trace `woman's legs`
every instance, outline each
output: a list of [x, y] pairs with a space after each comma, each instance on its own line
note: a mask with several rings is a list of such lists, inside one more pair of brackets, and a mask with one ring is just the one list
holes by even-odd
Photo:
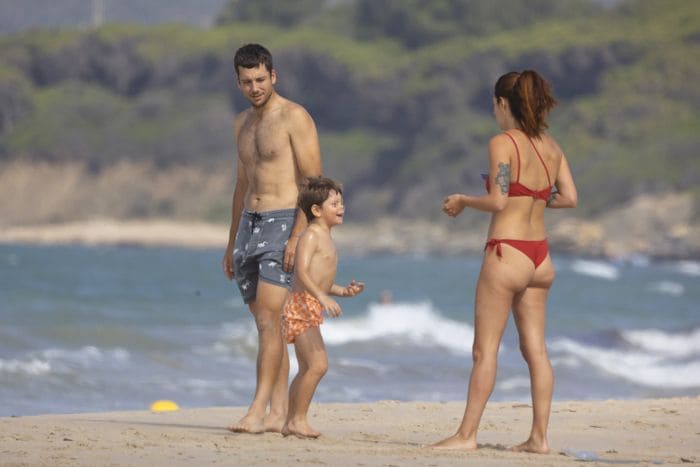
[[502, 335], [506, 325], [513, 298], [517, 291], [523, 289], [530, 279], [534, 268], [531, 262], [526, 256], [514, 249], [503, 248], [503, 255], [500, 259], [494, 251], [486, 253], [477, 285], [475, 304], [474, 342], [472, 351], [473, 365], [468, 388], [467, 402], [462, 422], [456, 434], [433, 445], [437, 448], [466, 449], [477, 449], [476, 436], [480, 420], [495, 383], [497, 366], [497, 356]]
[[548, 453], [547, 431], [553, 390], [553, 374], [546, 347], [545, 338], [546, 306], [548, 292], [554, 278], [554, 271], [552, 266], [551, 259], [547, 258], [536, 271], [531, 285], [521, 293], [515, 296], [513, 302], [513, 310], [515, 321], [519, 336], [521, 351], [528, 365], [530, 375], [533, 410], [533, 420], [531, 432], [527, 441], [513, 448], [515, 450], [542, 453]]

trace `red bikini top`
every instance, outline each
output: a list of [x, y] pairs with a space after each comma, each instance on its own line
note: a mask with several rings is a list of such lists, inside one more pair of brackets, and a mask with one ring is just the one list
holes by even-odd
[[[546, 174], [549, 186], [547, 188], [540, 190], [532, 190], [519, 182], [520, 174], [520, 157], [518, 145], [515, 140], [508, 132], [504, 132], [511, 140], [515, 146], [518, 160], [518, 170], [517, 177], [515, 182], [510, 182], [508, 196], [513, 197], [526, 196], [547, 201], [552, 192], [552, 186], [548, 170], [539, 152], [530, 138], [528, 138], [540, 161], [541, 162]], [[490, 192], [490, 178], [486, 177], [486, 190]]]

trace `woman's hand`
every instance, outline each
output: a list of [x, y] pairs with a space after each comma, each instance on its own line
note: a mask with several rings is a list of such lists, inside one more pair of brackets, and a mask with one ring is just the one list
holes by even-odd
[[451, 194], [445, 198], [443, 202], [443, 206], [442, 210], [450, 217], [455, 217], [461, 213], [466, 206], [465, 200], [465, 196], [462, 194]]

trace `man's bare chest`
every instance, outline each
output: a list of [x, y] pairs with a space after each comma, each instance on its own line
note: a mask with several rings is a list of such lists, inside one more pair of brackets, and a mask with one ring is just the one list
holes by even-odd
[[239, 135], [238, 148], [241, 158], [252, 162], [263, 161], [271, 161], [290, 154], [291, 149], [291, 145], [288, 132], [284, 126], [276, 122], [265, 122], [263, 121], [250, 124], [244, 127]]

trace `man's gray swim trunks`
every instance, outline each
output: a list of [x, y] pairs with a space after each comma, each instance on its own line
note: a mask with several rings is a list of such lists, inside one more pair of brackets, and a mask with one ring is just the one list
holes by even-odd
[[292, 230], [296, 214], [296, 209], [291, 209], [261, 212], [252, 212], [244, 209], [239, 223], [233, 255], [234, 265], [234, 274], [245, 304], [255, 301], [258, 282], [259, 279], [290, 289], [292, 274], [283, 270], [284, 251]]

